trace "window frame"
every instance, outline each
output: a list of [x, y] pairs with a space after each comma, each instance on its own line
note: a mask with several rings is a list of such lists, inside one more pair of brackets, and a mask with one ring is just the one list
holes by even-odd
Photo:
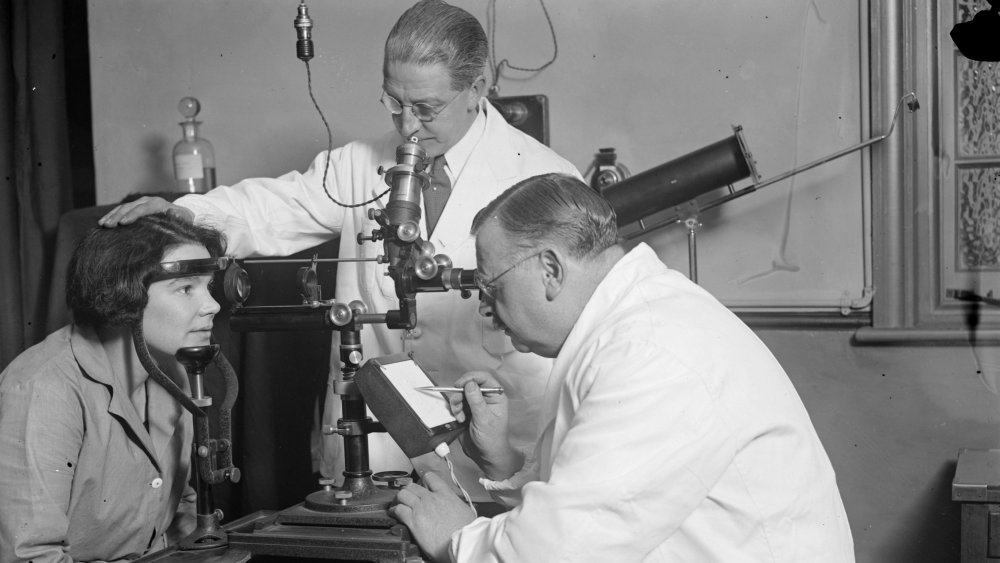
[[[899, 99], [912, 90], [916, 95], [922, 108], [905, 116], [899, 132], [872, 148], [873, 274], [875, 285], [871, 325], [855, 331], [856, 343], [889, 343], [1000, 344], [1000, 308], [949, 299], [946, 294], [952, 283], [945, 280], [946, 264], [943, 244], [953, 240], [956, 220], [944, 214], [946, 197], [955, 198], [955, 185], [943, 181], [941, 155], [955, 155], [952, 145], [955, 138], [955, 48], [948, 34], [956, 17], [956, 0], [874, 0], [871, 5], [870, 19], [872, 124], [887, 123]], [[991, 276], [1000, 288], [1000, 273]]]

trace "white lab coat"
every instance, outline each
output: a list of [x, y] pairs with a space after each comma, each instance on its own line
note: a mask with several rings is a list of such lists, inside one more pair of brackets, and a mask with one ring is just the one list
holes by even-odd
[[[357, 232], [368, 234], [379, 226], [367, 216], [368, 207], [383, 207], [387, 197], [364, 207], [347, 209], [333, 204], [321, 187], [327, 152], [317, 155], [307, 173], [291, 172], [277, 179], [247, 179], [231, 187], [221, 186], [202, 196], [184, 196], [175, 202], [195, 212], [197, 220], [225, 231], [229, 241], [229, 252], [238, 256], [287, 256], [341, 235], [339, 257], [374, 257], [384, 253], [382, 242], [357, 244]], [[511, 433], [517, 444], [532, 445], [538, 432], [537, 410], [552, 361], [515, 351], [506, 336], [477, 314], [477, 298], [461, 299], [457, 291], [421, 294], [417, 296], [417, 328], [408, 333], [374, 324], [360, 330], [366, 359], [410, 350], [437, 384], [450, 384], [468, 370], [494, 370], [512, 401]], [[547, 147], [508, 124], [496, 109], [484, 100], [479, 104], [486, 117], [485, 129], [454, 184], [451, 195], [429, 240], [459, 268], [476, 268], [474, 238], [469, 235], [473, 215], [514, 183], [540, 173], [561, 172], [581, 177], [574, 166]], [[404, 140], [394, 131], [373, 141], [355, 141], [332, 151], [326, 187], [339, 202], [354, 203], [369, 200], [389, 187], [376, 170], [381, 166], [388, 169], [396, 164], [395, 150]], [[384, 264], [347, 262], [338, 264], [335, 298], [346, 303], [360, 298], [374, 314], [399, 308], [394, 288]], [[409, 469], [409, 461], [385, 433], [368, 435], [372, 470]], [[339, 479], [343, 468], [341, 436], [325, 437], [321, 473]], [[453, 453], [460, 479], [482, 499], [489, 498], [478, 486], [479, 470], [454, 446]], [[339, 397], [328, 392], [323, 424], [335, 424], [341, 413]], [[333, 332], [331, 383], [339, 368], [339, 333]], [[421, 226], [423, 240], [428, 239], [424, 213]]]
[[853, 562], [853, 541], [831, 464], [795, 389], [771, 353], [744, 324], [700, 287], [663, 265], [649, 247], [642, 243], [616, 264], [587, 304], [555, 361], [542, 412], [544, 430], [534, 458], [510, 480], [485, 484], [517, 507], [492, 519], [479, 518], [452, 536], [451, 553], [455, 561], [485, 563], [493, 561], [584, 562]]

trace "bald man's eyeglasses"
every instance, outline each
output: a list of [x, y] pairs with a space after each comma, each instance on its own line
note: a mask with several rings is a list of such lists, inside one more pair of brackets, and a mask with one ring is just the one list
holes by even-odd
[[465, 90], [461, 91], [444, 104], [436, 108], [426, 103], [420, 102], [410, 105], [403, 104], [394, 97], [383, 91], [380, 100], [383, 106], [393, 115], [401, 115], [404, 108], [409, 107], [414, 116], [422, 122], [431, 122], [454, 101]]
[[499, 274], [488, 280], [487, 281], [480, 270], [476, 270], [474, 276], [474, 282], [480, 291], [482, 296], [489, 301], [496, 301], [497, 282], [499, 279], [526, 261], [541, 254], [543, 250], [527, 256], [517, 261]]

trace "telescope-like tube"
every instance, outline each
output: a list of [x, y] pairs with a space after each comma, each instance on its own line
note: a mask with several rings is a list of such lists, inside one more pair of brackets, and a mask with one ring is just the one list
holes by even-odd
[[426, 157], [425, 150], [412, 140], [405, 142], [397, 147], [396, 152], [397, 165], [386, 172], [386, 181], [392, 189], [388, 202], [385, 207], [391, 225], [401, 225], [411, 222], [418, 225], [421, 217], [421, 210], [420, 206], [422, 189], [429, 181], [429, 176], [420, 168]]
[[712, 190], [732, 184], [750, 176], [756, 180], [756, 172], [740, 135], [740, 129], [735, 129], [737, 134], [614, 184], [602, 192], [615, 211], [619, 225], [629, 224], [659, 211], [682, 204]]

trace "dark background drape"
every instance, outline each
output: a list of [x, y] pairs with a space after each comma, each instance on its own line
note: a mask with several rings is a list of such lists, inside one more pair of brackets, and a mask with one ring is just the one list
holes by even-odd
[[46, 336], [45, 322], [52, 276], [52, 258], [59, 218], [66, 210], [94, 204], [94, 182], [90, 114], [86, 3], [69, 0], [8, 0], [0, 3], [0, 200], [0, 364], [0, 370], [24, 350]]

